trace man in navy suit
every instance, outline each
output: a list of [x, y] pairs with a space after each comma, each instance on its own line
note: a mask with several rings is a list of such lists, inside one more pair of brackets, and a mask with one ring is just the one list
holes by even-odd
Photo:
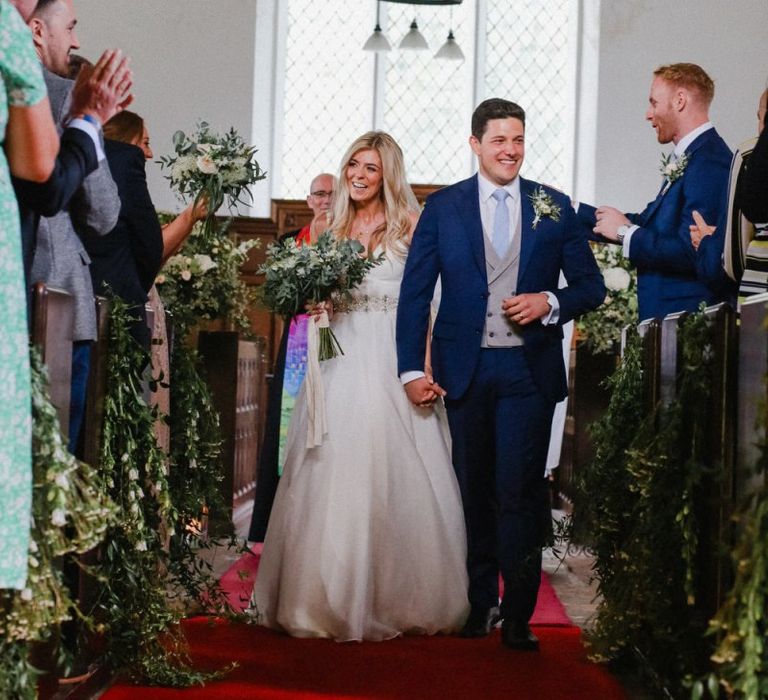
[[[479, 174], [430, 195], [414, 234], [401, 286], [397, 322], [398, 369], [410, 401], [427, 409], [440, 395], [445, 398], [452, 438], [454, 466], [462, 495], [467, 528], [470, 614], [461, 636], [484, 636], [502, 618], [502, 643], [514, 649], [538, 649], [538, 641], [527, 626], [535, 606], [540, 578], [541, 550], [549, 528], [549, 507], [544, 472], [554, 405], [567, 394], [561, 343], [561, 325], [602, 303], [606, 288], [568, 198], [556, 190], [518, 177], [525, 153], [525, 113], [518, 105], [500, 98], [482, 102], [473, 114], [470, 144], [479, 161]], [[431, 299], [439, 276], [443, 293], [432, 331], [431, 366], [425, 365]], [[504, 595], [499, 609], [499, 572], [504, 580]], [[561, 268], [568, 286], [558, 289]]]
[[[714, 95], [714, 82], [700, 66], [688, 62], [660, 66], [654, 73], [646, 117], [656, 131], [659, 144], [675, 143], [660, 191], [654, 200], [640, 214], [625, 214], [616, 208], [605, 206], [597, 208], [582, 204], [578, 211], [579, 218], [604, 240], [621, 244], [623, 251], [637, 269], [639, 319], [661, 318], [670, 313], [682, 311], [695, 311], [701, 303], [712, 304], [723, 300], [716, 290], [697, 277], [697, 255], [691, 241], [689, 228], [693, 221], [693, 211], [697, 210], [706, 221], [718, 221], [725, 205], [732, 154], [709, 120], [708, 111]], [[722, 254], [722, 240], [716, 257]]]

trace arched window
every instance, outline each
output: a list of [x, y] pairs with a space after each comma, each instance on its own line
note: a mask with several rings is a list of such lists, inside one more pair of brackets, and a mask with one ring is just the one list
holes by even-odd
[[[569, 187], [573, 128], [576, 24], [573, 0], [466, 0], [455, 6], [428, 6], [380, 2], [381, 26], [394, 47], [388, 53], [372, 54], [361, 50], [375, 23], [376, 1], [357, 2], [302, 0], [287, 0], [281, 22], [286, 31], [283, 80], [278, 83], [276, 150], [279, 173], [273, 173], [274, 196], [293, 198], [305, 197], [309, 178], [323, 170], [337, 171], [345, 147], [363, 132], [374, 128], [388, 131], [403, 146], [410, 182], [447, 184], [471, 175], [475, 166], [467, 143], [472, 108], [486, 97], [498, 96], [518, 102], [527, 111], [527, 152], [523, 175], [562, 188]], [[426, 51], [408, 51], [396, 47], [414, 19], [431, 47]], [[446, 39], [451, 28], [466, 58], [460, 62], [433, 58]]]

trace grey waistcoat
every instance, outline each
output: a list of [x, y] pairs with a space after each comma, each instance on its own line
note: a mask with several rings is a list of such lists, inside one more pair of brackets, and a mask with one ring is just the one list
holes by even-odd
[[480, 347], [489, 348], [513, 347], [523, 345], [523, 338], [519, 331], [519, 326], [506, 318], [501, 309], [502, 300], [516, 293], [521, 245], [520, 225], [518, 220], [515, 234], [504, 258], [500, 259], [487, 236], [483, 235], [489, 294], [482, 342]]

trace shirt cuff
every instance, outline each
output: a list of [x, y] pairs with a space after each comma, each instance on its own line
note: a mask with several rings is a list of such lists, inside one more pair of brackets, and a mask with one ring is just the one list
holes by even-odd
[[640, 227], [637, 225], [631, 225], [625, 235], [622, 245], [622, 251], [625, 258], [630, 258], [630, 244], [633, 233]]
[[96, 151], [98, 160], [101, 161], [105, 159], [105, 154], [102, 146], [98, 128], [93, 124], [81, 118], [74, 118], [66, 125], [69, 127], [78, 129], [86, 133], [93, 141]]
[[547, 294], [549, 305], [550, 303], [551, 308], [548, 314], [541, 318], [542, 325], [553, 325], [558, 323], [559, 319], [559, 302], [556, 296], [551, 292], [545, 291], [541, 293]]
[[410, 382], [415, 380], [426, 376], [423, 371], [413, 370], [415, 371], [407, 371], [400, 374], [400, 380], [403, 386]]

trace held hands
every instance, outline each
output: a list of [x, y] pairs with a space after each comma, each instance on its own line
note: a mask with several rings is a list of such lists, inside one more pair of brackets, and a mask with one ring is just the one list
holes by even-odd
[[618, 228], [623, 225], [630, 225], [631, 223], [624, 213], [612, 207], [602, 206], [596, 210], [596, 219], [597, 223], [593, 229], [594, 232], [613, 242], [618, 242]]
[[698, 211], [694, 210], [692, 213], [695, 224], [689, 226], [691, 242], [695, 250], [698, 250], [701, 240], [706, 236], [712, 235], [716, 231], [716, 226], [709, 226]]
[[404, 387], [408, 398], [415, 406], [423, 408], [431, 408], [438, 397], [445, 397], [447, 392], [435, 382], [431, 375], [431, 368], [425, 368], [426, 376], [415, 379], [407, 383]]
[[104, 52], [93, 68], [83, 66], [74, 85], [70, 112], [72, 117], [80, 117], [88, 113], [98, 119], [102, 125], [114, 115], [128, 107], [133, 100], [131, 92], [133, 75], [128, 66], [130, 60], [118, 49], [112, 49]]
[[541, 293], [528, 293], [506, 298], [502, 301], [502, 310], [509, 320], [521, 325], [527, 325], [544, 317], [550, 312], [551, 308], [547, 294]]

